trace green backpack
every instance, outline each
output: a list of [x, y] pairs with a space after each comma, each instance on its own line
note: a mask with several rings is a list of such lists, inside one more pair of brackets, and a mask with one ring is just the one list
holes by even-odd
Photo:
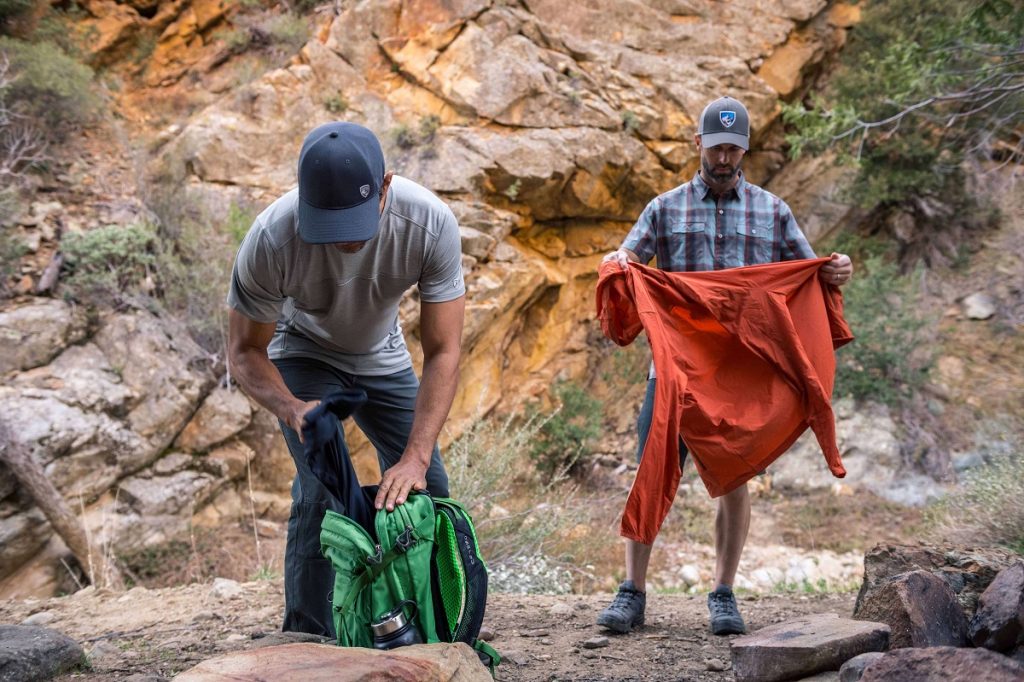
[[370, 623], [408, 600], [415, 602], [415, 614], [412, 619], [425, 643], [462, 641], [474, 647], [483, 662], [493, 670], [501, 658], [494, 649], [477, 638], [483, 620], [487, 591], [487, 574], [470, 516], [460, 504], [448, 498], [434, 498], [427, 494], [413, 494], [391, 512], [377, 511], [374, 518], [375, 539], [359, 524], [333, 511], [327, 511], [321, 527], [321, 552], [331, 562], [336, 574], [332, 598], [335, 628], [340, 646], [373, 647]]

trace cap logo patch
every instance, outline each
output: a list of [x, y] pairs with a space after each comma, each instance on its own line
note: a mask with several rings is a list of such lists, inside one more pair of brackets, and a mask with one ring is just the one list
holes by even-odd
[[734, 111], [724, 110], [720, 112], [719, 117], [721, 122], [724, 127], [729, 128], [735, 123], [736, 119], [736, 112]]
[[370, 191], [370, 187], [367, 183], [359, 188], [360, 195], [364, 198], [368, 198]]

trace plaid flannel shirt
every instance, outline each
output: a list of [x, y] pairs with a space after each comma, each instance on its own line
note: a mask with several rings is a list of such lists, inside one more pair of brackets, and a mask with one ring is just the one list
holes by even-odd
[[693, 180], [658, 196], [649, 203], [621, 245], [636, 253], [644, 264], [657, 257], [657, 268], [674, 272], [715, 270], [789, 260], [814, 258], [815, 254], [786, 203], [773, 194], [745, 180], [741, 172], [736, 188], [716, 200], [698, 172]]

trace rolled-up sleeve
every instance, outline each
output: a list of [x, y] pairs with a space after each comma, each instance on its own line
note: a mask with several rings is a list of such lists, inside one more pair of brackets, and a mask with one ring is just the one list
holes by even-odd
[[628, 249], [637, 255], [643, 264], [648, 264], [655, 255], [657, 240], [657, 224], [658, 212], [657, 199], [650, 201], [622, 243], [622, 248]]

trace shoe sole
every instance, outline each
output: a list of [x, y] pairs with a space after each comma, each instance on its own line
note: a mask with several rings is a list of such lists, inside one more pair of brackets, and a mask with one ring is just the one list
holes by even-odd
[[741, 634], [745, 634], [746, 631], [745, 626], [742, 622], [730, 621], [711, 625], [711, 633], [718, 636]]
[[644, 622], [642, 619], [632, 624], [624, 623], [620, 621], [612, 621], [599, 618], [597, 620], [597, 626], [603, 627], [619, 634], [626, 634], [630, 632], [636, 627], [642, 626]]

